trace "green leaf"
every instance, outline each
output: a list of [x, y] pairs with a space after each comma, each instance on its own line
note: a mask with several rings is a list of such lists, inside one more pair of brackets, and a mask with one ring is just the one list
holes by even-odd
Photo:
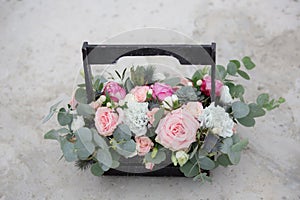
[[91, 170], [92, 174], [96, 176], [100, 176], [104, 174], [104, 170], [102, 169], [98, 162], [94, 163], [91, 167]]
[[85, 104], [87, 103], [87, 97], [86, 90], [83, 88], [78, 88], [75, 93], [75, 98], [77, 102]]
[[49, 131], [44, 135], [44, 139], [60, 140], [59, 139], [59, 135], [57, 131], [53, 129]]
[[131, 130], [130, 129], [127, 125], [123, 124], [119, 124], [115, 130], [113, 134], [114, 139], [118, 141], [119, 142], [123, 140], [130, 140], [132, 136]]
[[72, 162], [78, 159], [76, 152], [75, 146], [74, 143], [69, 142], [66, 138], [64, 138], [60, 139], [60, 141], [61, 149], [66, 160], [66, 161], [71, 162]]
[[223, 144], [221, 146], [221, 152], [227, 154], [231, 151], [231, 146], [233, 145], [233, 141], [232, 138], [227, 138], [222, 141]]
[[113, 160], [109, 150], [107, 149], [98, 149], [97, 153], [96, 158], [98, 161], [99, 162], [105, 165], [110, 168], [112, 166], [113, 162]]
[[201, 169], [207, 170], [211, 170], [215, 168], [215, 162], [211, 160], [211, 159], [207, 157], [202, 157], [204, 158], [200, 158], [200, 165]]
[[235, 165], [239, 163], [241, 154], [242, 153], [238, 152], [230, 151], [228, 154], [229, 159], [232, 164], [236, 164]]
[[58, 102], [50, 107], [49, 113], [46, 115], [42, 121], [42, 123], [44, 123], [48, 121], [54, 114], [56, 110], [58, 105], [62, 102], [62, 100]]
[[154, 163], [155, 164], [159, 164], [164, 161], [165, 161], [166, 157], [166, 153], [164, 151], [160, 150], [160, 152], [159, 150], [153, 159], [151, 155], [152, 153], [150, 152], [145, 155], [145, 158], [146, 162]]
[[196, 101], [198, 100], [198, 96], [197, 95], [194, 87], [190, 86], [184, 86], [182, 87], [178, 90], [177, 90], [175, 94], [178, 96], [179, 101], [185, 101], [183, 102], [190, 101]]
[[231, 148], [232, 151], [237, 152], [241, 151], [247, 146], [249, 142], [248, 143], [248, 139], [244, 139], [239, 142], [233, 145]]
[[246, 69], [250, 70], [254, 68], [256, 66], [252, 61], [250, 57], [246, 56], [243, 58], [242, 57], [242, 61]]
[[154, 119], [155, 119], [153, 123], [153, 126], [156, 127], [160, 121], [164, 114], [164, 109], [162, 108], [158, 110], [154, 115]]
[[222, 154], [217, 158], [217, 162], [221, 165], [225, 167], [230, 166], [228, 165], [232, 165], [232, 163], [231, 163], [227, 154]]
[[264, 94], [260, 94], [257, 98], [256, 101], [258, 105], [262, 106], [266, 105], [269, 101], [269, 95], [266, 93], [262, 93]]
[[250, 110], [248, 105], [242, 102], [238, 101], [236, 103], [235, 101], [232, 105], [232, 109], [234, 117], [238, 119], [241, 118], [245, 117], [249, 114]]
[[236, 63], [230, 62], [229, 62], [227, 66], [227, 70], [228, 74], [233, 75], [233, 76], [237, 73], [238, 67], [234, 64]]
[[114, 144], [114, 145], [116, 148], [116, 150], [118, 153], [126, 158], [127, 158], [133, 155], [136, 151], [136, 144], [131, 138], [131, 140], [124, 142], [117, 144], [119, 143]]
[[77, 107], [77, 114], [79, 115], [86, 116], [93, 115], [95, 114], [95, 110], [88, 104], [85, 104], [79, 103]]
[[250, 112], [248, 116], [248, 117], [252, 118], [264, 116], [266, 113], [265, 111], [261, 106], [254, 103], [250, 103], [252, 104], [249, 104]]
[[285, 102], [286, 101], [285, 98], [281, 97], [278, 99], [278, 103], [281, 104]]
[[196, 70], [192, 77], [192, 80], [194, 84], [195, 85], [197, 81], [203, 79], [203, 73], [202, 75], [201, 70], [197, 70], [197, 72]]
[[180, 83], [181, 79], [178, 77], [172, 77], [174, 78], [166, 79], [163, 81], [165, 84], [171, 85], [169, 86], [174, 87]]
[[108, 149], [108, 144], [107, 146], [106, 138], [103, 137], [99, 135], [97, 131], [95, 129], [91, 129], [91, 130], [93, 134], [93, 140], [96, 144], [97, 145], [101, 148], [104, 149]]
[[240, 68], [241, 65], [239, 61], [237, 60], [231, 60], [229, 61], [233, 63], [238, 67], [236, 68]]
[[190, 159], [190, 160], [186, 162], [183, 166], [180, 167], [180, 171], [187, 177], [193, 177], [199, 174], [200, 172], [200, 170], [197, 162], [196, 159]]
[[88, 141], [91, 142], [93, 137], [92, 138], [92, 133], [90, 129], [85, 127], [82, 127], [78, 129], [75, 133], [75, 134], [77, 138], [78, 139], [79, 139], [84, 142]]
[[238, 122], [243, 125], [247, 127], [253, 127], [255, 124], [255, 120], [251, 117], [245, 116], [247, 117], [239, 118], [237, 120]]
[[243, 78], [247, 80], [250, 80], [250, 77], [245, 71], [239, 70], [236, 72]]
[[73, 118], [72, 114], [66, 113], [68, 112], [64, 109], [66, 108], [61, 108], [58, 113], [57, 118], [58, 121], [61, 126], [65, 126], [66, 125], [71, 124], [71, 121], [72, 123]]
[[122, 78], [118, 71], [116, 69], [115, 72], [120, 79], [122, 79]]
[[86, 159], [91, 155], [92, 155], [95, 149], [95, 146], [92, 141], [92, 133], [90, 129], [84, 127], [80, 127], [75, 133], [76, 139], [75, 147], [80, 160], [81, 158], [82, 160]]
[[224, 80], [227, 75], [227, 72], [224, 66], [220, 65], [216, 65], [217, 70], [217, 74], [215, 75], [217, 75], [217, 79], [222, 80]]
[[127, 92], [130, 92], [134, 87], [134, 85], [130, 79], [131, 78], [127, 78], [125, 82], [125, 88]]

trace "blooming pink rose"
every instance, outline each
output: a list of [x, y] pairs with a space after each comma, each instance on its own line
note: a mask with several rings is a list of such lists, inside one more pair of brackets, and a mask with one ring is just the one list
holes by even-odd
[[152, 163], [148, 162], [149, 163], [145, 163], [145, 168], [150, 170], [154, 170], [153, 169], [155, 165], [156, 164]]
[[151, 123], [152, 125], [155, 120], [154, 116], [155, 114], [159, 109], [160, 108], [153, 108], [152, 110], [147, 112], [147, 114], [149, 121], [150, 125]]
[[162, 83], [156, 82], [153, 86], [152, 84], [153, 93], [153, 97], [155, 97], [159, 99], [161, 101], [163, 101], [166, 97], [170, 96], [174, 93], [172, 87], [169, 85]]
[[135, 137], [136, 145], [136, 149], [138, 153], [139, 156], [143, 156], [147, 154], [152, 148], [154, 145], [154, 144], [149, 137], [145, 136], [140, 136], [142, 137]]
[[105, 136], [109, 136], [113, 134], [113, 132], [117, 126], [118, 124], [119, 118], [118, 114], [111, 109], [106, 107], [99, 107], [96, 112], [95, 115], [95, 125], [97, 130], [99, 134]]
[[[200, 90], [207, 96], [210, 96], [211, 88], [211, 77], [209, 75], [205, 75], [203, 78]], [[222, 85], [223, 87], [223, 83], [219, 80], [215, 80], [215, 89], [216, 87], [215, 92], [216, 96], [220, 96]]]
[[147, 93], [150, 88], [148, 87], [150, 86], [137, 86], [131, 90], [130, 93], [132, 93], [134, 96], [136, 101], [139, 102], [145, 102], [147, 98]]
[[124, 99], [126, 95], [126, 90], [119, 85], [118, 83], [111, 81], [106, 84], [104, 88], [104, 92], [109, 94], [110, 97], [113, 101], [118, 102], [120, 100]]
[[158, 126], [155, 132], [157, 133], [156, 141], [165, 147], [173, 151], [183, 150], [188, 148], [196, 139], [196, 134], [197, 130], [200, 126], [200, 123], [189, 113], [183, 109], [178, 109], [169, 113], [160, 121]]
[[197, 119], [198, 119], [198, 118], [201, 114], [203, 111], [203, 107], [201, 102], [188, 102], [187, 104], [182, 106], [182, 108], [191, 114]]

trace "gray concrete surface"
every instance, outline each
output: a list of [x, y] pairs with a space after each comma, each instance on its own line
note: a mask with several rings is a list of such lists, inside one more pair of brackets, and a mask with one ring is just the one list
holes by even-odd
[[[37, 199], [170, 199], [176, 200], [187, 199], [265, 199], [300, 199], [300, 110], [299, 106], [300, 84], [300, 4], [298, 0], [290, 1], [255, 0], [251, 1], [224, 0], [208, 1], [173, 1], [169, 0], [161, 1], [95, 1], [48, 1], [0, 0], [0, 89], [1, 93], [0, 108], [0, 200]], [[224, 63], [229, 59], [250, 55], [257, 64], [257, 68], [251, 72], [252, 82], [245, 82], [249, 99], [261, 92], [269, 92], [275, 97], [283, 96], [288, 100], [281, 108], [271, 112], [264, 118], [258, 120], [255, 128], [246, 129], [241, 127], [239, 129], [243, 137], [248, 137], [250, 142], [249, 148], [244, 153], [239, 165], [227, 168], [219, 168], [213, 171], [213, 184], [200, 185], [189, 179], [181, 178], [108, 177], [94, 177], [88, 172], [80, 172], [70, 163], [59, 161], [60, 151], [58, 144], [54, 141], [44, 141], [43, 136], [44, 132], [56, 125], [54, 120], [45, 125], [41, 125], [41, 119], [47, 112], [50, 105], [60, 98], [71, 96], [74, 79], [81, 66], [81, 55], [80, 48], [83, 41], [98, 43], [121, 32], [144, 27], [156, 27], [172, 29], [183, 33], [200, 43], [216, 42], [218, 46], [218, 63]]]

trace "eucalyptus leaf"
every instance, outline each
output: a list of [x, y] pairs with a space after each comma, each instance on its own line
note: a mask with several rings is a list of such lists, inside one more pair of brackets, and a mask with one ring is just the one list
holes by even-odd
[[236, 68], [240, 68], [241, 65], [239, 61], [237, 60], [231, 60], [229, 61], [233, 63], [238, 67]]
[[58, 102], [50, 107], [49, 113], [43, 118], [42, 123], [44, 123], [48, 121], [50, 118], [51, 120], [51, 118], [54, 114], [56, 110], [58, 105], [62, 102], [62, 100]]
[[264, 116], [266, 113], [265, 111], [261, 106], [254, 103], [250, 103], [252, 104], [249, 104], [250, 112], [248, 116], [249, 117], [253, 118], [258, 117]]
[[145, 156], [146, 163], [147, 162], [153, 163], [155, 164], [159, 164], [164, 161], [166, 160], [166, 153], [164, 151], [160, 150], [156, 153], [156, 154], [154, 158], [152, 158], [151, 153], [152, 152], [147, 153]]
[[238, 101], [236, 103], [235, 101], [232, 105], [232, 109], [234, 117], [238, 119], [241, 118], [245, 117], [249, 114], [250, 110], [248, 105], [242, 102]]
[[136, 144], [131, 138], [131, 140], [115, 144], [116, 150], [118, 153], [126, 158], [130, 157], [134, 155], [136, 151]]
[[66, 125], [71, 124], [71, 123], [73, 119], [73, 115], [68, 113], [65, 109], [66, 108], [61, 108], [58, 113], [57, 118], [58, 121], [61, 126], [65, 126]]
[[44, 135], [44, 139], [60, 140], [59, 139], [59, 135], [57, 131], [53, 129], [49, 131]]
[[256, 102], [258, 105], [263, 106], [269, 102], [269, 95], [266, 93], [262, 93], [264, 94], [261, 94], [257, 97]]
[[69, 142], [66, 138], [61, 138], [60, 141], [61, 149], [63, 153], [64, 157], [68, 162], [72, 162], [78, 159], [74, 143]]
[[154, 114], [154, 118], [153, 127], [156, 127], [160, 121], [164, 114], [164, 110], [165, 109], [161, 108]]
[[237, 72], [238, 68], [235, 64], [234, 62], [229, 62], [227, 66], [227, 70], [228, 74], [233, 75], [235, 75]]
[[247, 80], [250, 80], [250, 76], [244, 71], [240, 70], [237, 70], [237, 73], [243, 78]]
[[98, 162], [102, 163], [108, 167], [110, 168], [112, 166], [113, 162], [113, 160], [109, 150], [107, 149], [98, 149], [97, 153], [96, 158], [98, 161]]
[[196, 159], [191, 159], [187, 161], [184, 165], [180, 167], [180, 171], [187, 177], [193, 177], [199, 174], [200, 172], [200, 170], [197, 162]]
[[215, 166], [216, 166], [214, 161], [207, 157], [202, 157], [204, 158], [200, 158], [200, 165], [201, 169], [207, 170], [211, 170], [215, 168]]
[[242, 61], [246, 69], [250, 70], [254, 68], [256, 66], [252, 61], [250, 57], [246, 56], [243, 58], [242, 57]]
[[94, 144], [91, 142], [87, 142], [83, 143], [82, 141], [78, 140], [77, 140], [74, 145], [76, 153], [77, 153], [78, 157], [80, 160], [84, 160], [88, 159], [90, 155], [92, 155], [95, 149]]
[[119, 124], [115, 130], [113, 134], [115, 140], [117, 140], [119, 142], [123, 140], [130, 140], [132, 135], [130, 128], [125, 124]]
[[220, 65], [216, 65], [217, 70], [217, 74], [215, 75], [217, 75], [217, 79], [220, 80], [224, 80], [226, 78], [227, 74], [227, 72], [224, 66]]
[[77, 107], [77, 113], [78, 115], [87, 116], [93, 115], [95, 114], [95, 110], [90, 106], [91, 105], [79, 103]]
[[239, 163], [241, 155], [241, 152], [239, 152], [231, 151], [227, 154], [231, 163], [236, 165], [237, 164]]
[[251, 117], [245, 116], [247, 117], [239, 118], [237, 120], [238, 122], [246, 127], [253, 127], [255, 124], [255, 119]]
[[100, 176], [104, 174], [104, 170], [102, 169], [98, 162], [94, 163], [91, 167], [91, 170], [92, 174], [96, 176]]
[[239, 142], [235, 144], [231, 147], [231, 150], [235, 152], [239, 152], [243, 150], [248, 144], [248, 142], [249, 144], [248, 139], [244, 139]]
[[98, 146], [103, 149], [108, 149], [108, 144], [107, 146], [106, 138], [103, 137], [99, 135], [97, 131], [95, 129], [91, 129], [91, 130], [93, 134], [93, 140], [96, 144]]
[[77, 102], [85, 104], [87, 103], [87, 96], [86, 96], [87, 94], [85, 89], [83, 88], [78, 88], [75, 93], [75, 98]]
[[231, 163], [227, 154], [220, 154], [222, 155], [218, 156], [217, 161], [219, 164], [225, 167], [226, 167], [230, 165], [232, 165], [232, 163]]
[[231, 146], [233, 145], [233, 141], [232, 138], [227, 138], [223, 140], [222, 143], [223, 143], [221, 147], [221, 152], [225, 153], [226, 154], [230, 152], [231, 150]]

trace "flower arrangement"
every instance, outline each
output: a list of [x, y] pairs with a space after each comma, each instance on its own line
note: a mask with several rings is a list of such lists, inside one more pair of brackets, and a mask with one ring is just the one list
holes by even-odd
[[141, 66], [126, 68], [121, 74], [115, 70], [117, 78], [98, 76], [93, 77], [93, 88], [96, 99], [92, 102], [87, 102], [85, 84], [80, 84], [67, 107], [57, 108], [60, 102], [52, 106], [49, 114], [45, 117], [44, 122], [48, 120], [57, 112], [57, 120], [61, 128], [51, 130], [45, 134], [44, 138], [57, 140], [60, 144], [64, 159], [70, 162], [76, 161], [76, 165], [84, 170], [89, 167], [94, 175], [99, 176], [111, 168], [118, 168], [120, 157], [131, 158], [137, 156], [143, 158], [143, 163], [149, 171], [154, 170], [159, 164], [168, 159], [187, 177], [192, 177], [196, 180], [210, 180], [205, 170], [211, 170], [219, 166], [225, 167], [239, 163], [242, 150], [247, 146], [249, 140], [240, 138], [237, 132], [237, 123], [249, 127], [255, 126], [255, 118], [265, 115], [266, 111], [274, 109], [286, 100], [282, 98], [270, 100], [269, 95], [265, 93], [259, 95], [255, 102], [247, 103], [243, 97], [245, 90], [242, 85], [233, 80], [240, 77], [249, 80], [249, 76], [245, 70], [252, 70], [256, 66], [249, 57], [244, 57], [241, 61], [231, 60], [226, 67], [217, 64], [217, 80], [215, 80], [215, 101], [211, 102], [212, 80], [208, 67], [195, 71], [192, 77], [176, 77], [166, 78], [157, 75], [153, 66]]

